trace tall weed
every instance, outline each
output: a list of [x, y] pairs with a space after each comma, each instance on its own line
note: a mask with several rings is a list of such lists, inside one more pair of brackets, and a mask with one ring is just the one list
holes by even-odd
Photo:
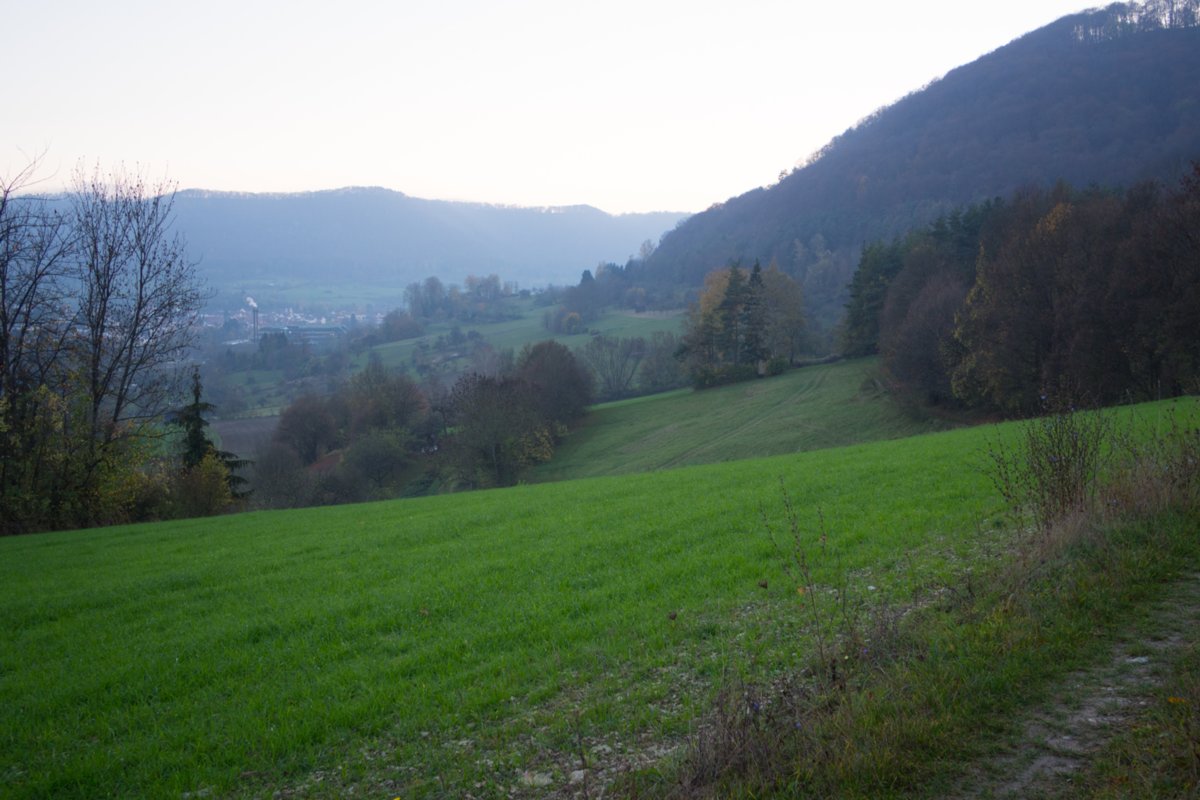
[[[1179, 401], [1168, 411], [1167, 424], [1137, 437], [1126, 431], [1117, 441], [1121, 459], [1115, 478], [1107, 483], [1105, 494], [1105, 509], [1110, 516], [1145, 516], [1158, 513], [1171, 507], [1196, 508], [1200, 503], [1200, 424], [1187, 422], [1179, 412], [1184, 401]], [[1192, 402], [1200, 403], [1200, 397]]]

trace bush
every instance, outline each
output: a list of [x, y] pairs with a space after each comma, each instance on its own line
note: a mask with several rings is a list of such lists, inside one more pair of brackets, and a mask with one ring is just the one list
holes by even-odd
[[752, 364], [741, 364], [718, 367], [697, 367], [693, 373], [693, 386], [697, 389], [704, 389], [746, 381], [753, 380], [759, 377], [756, 366]]
[[788, 359], [781, 356], [774, 356], [768, 362], [766, 368], [766, 374], [769, 376], [776, 376], [782, 374], [787, 368], [789, 364]]
[[1104, 461], [1111, 452], [1113, 431], [1109, 418], [1102, 411], [1082, 412], [1070, 404], [1051, 413], [1025, 423], [1020, 443], [1014, 450], [998, 443], [989, 447], [993, 482], [1018, 518], [1030, 514], [1038, 530], [1047, 531], [1057, 521], [1073, 513], [1087, 510], [1093, 503]]

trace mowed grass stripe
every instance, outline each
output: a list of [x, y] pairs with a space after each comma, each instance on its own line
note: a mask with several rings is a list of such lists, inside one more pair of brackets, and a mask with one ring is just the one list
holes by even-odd
[[[446, 749], [445, 742], [469, 737], [476, 747], [512, 758], [493, 769], [511, 777], [531, 739], [537, 712], [569, 701], [595, 736], [679, 733], [703, 698], [693, 697], [666, 714], [681, 678], [705, 685], [731, 664], [783, 663], [798, 646], [758, 630], [744, 610], [772, 602], [789, 609], [795, 588], [787, 585], [759, 520], [760, 506], [780, 525], [779, 479], [810, 520], [820, 506], [832, 535], [829, 559], [817, 565], [819, 581], [834, 564], [884, 592], [905, 596], [915, 584], [947, 576], [974, 553], [1000, 506], [978, 466], [989, 429], [971, 429], [870, 445], [661, 472], [421, 499], [6, 539], [0, 548], [0, 773], [11, 796], [161, 796], [208, 790], [220, 795], [301, 781], [314, 770], [349, 769], [348, 780], [394, 778], [419, 787], [439, 776], [479, 776], [479, 751]], [[1144, 417], [1162, 414], [1162, 404], [1138, 410]]]

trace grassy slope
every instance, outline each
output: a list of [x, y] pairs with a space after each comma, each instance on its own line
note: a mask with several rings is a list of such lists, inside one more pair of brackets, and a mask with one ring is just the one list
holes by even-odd
[[[992, 511], [981, 476], [960, 467], [972, 458], [979, 434], [968, 430], [957, 435], [715, 467], [361, 506], [245, 515], [233, 518], [28, 537], [0, 542], [3, 671], [0, 676], [0, 767], [15, 794], [161, 794], [236, 786], [246, 770], [274, 782], [353, 757], [364, 747], [382, 747], [396, 763], [438, 769], [421, 743], [461, 738], [471, 722], [500, 752], [509, 752], [522, 727], [511, 720], [566, 695], [579, 696], [599, 734], [683, 725], [685, 710], [659, 717], [645, 709], [666, 703], [672, 685], [654, 677], [677, 663], [695, 680], [709, 679], [719, 663], [693, 659], [695, 649], [731, 639], [735, 610], [764, 598], [757, 580], [777, 577], [769, 543], [756, 522], [758, 503], [775, 504], [780, 474], [804, 504], [821, 501], [851, 563], [886, 573], [906, 550], [960, 548], [976, 519]], [[940, 465], [931, 470], [911, 470], [913, 460]]]
[[[807, 519], [823, 509], [834, 547], [818, 573], [834, 562], [886, 594], [908, 595], [915, 586], [946, 577], [987, 542], [999, 506], [977, 466], [990, 429], [969, 429], [891, 442], [657, 473], [395, 502], [26, 537], [0, 541], [0, 770], [8, 796], [167, 796], [206, 790], [221, 796], [291, 785], [334, 797], [356, 782], [410, 796], [446, 794], [477, 783], [476, 796], [501, 796], [546, 753], [570, 754], [575, 733], [613, 746], [681, 733], [704, 702], [705, 687], [726, 668], [768, 671], [794, 662], [800, 641], [789, 622], [795, 588], [786, 585], [758, 518], [760, 505], [779, 523], [778, 480], [782, 478]], [[1153, 417], [1163, 405], [1140, 409]]]
[[935, 420], [916, 420], [899, 408], [873, 381], [878, 359], [864, 359], [796, 370], [776, 377], [699, 392], [688, 390], [610, 404], [597, 408], [563, 443], [552, 461], [531, 472], [531, 480], [542, 481], [651, 471], [689, 465], [784, 454], [914, 435], [946, 427]]

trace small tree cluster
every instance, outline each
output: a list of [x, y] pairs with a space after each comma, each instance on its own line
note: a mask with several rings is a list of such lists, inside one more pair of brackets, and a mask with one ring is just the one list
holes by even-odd
[[272, 441], [256, 456], [254, 489], [259, 503], [267, 507], [289, 507], [350, 502], [388, 497], [404, 491], [419, 452], [432, 438], [429, 404], [422, 390], [403, 373], [389, 372], [375, 356], [349, 383], [330, 396], [303, 395], [283, 411]]
[[802, 292], [798, 284], [772, 264], [765, 272], [756, 264], [750, 272], [732, 264], [728, 269], [709, 273], [699, 300], [690, 310], [680, 352], [697, 387], [701, 388], [755, 377], [780, 370], [794, 359], [803, 345], [805, 330]]
[[155, 424], [175, 398], [179, 368], [190, 346], [203, 292], [182, 240], [171, 233], [173, 189], [165, 184], [152, 185], [122, 172], [77, 171], [70, 194], [56, 199], [21, 192], [35, 185], [36, 161], [14, 178], [0, 180], [0, 508], [0, 532], [11, 533], [55, 527], [74, 527], [131, 519], [141, 503], [122, 488], [146, 481], [132, 474], [143, 468], [144, 441], [155, 433]]
[[498, 275], [492, 274], [487, 276], [468, 275], [462, 286], [452, 284], [447, 286], [435, 276], [408, 285], [405, 290], [405, 301], [409, 312], [415, 320], [451, 319], [466, 322], [498, 321], [508, 317], [509, 313], [503, 302], [517, 291], [511, 282], [502, 282]]
[[449, 444], [457, 481], [465, 486], [512, 485], [525, 467], [549, 460], [553, 455], [555, 445], [568, 425], [583, 415], [592, 394], [591, 376], [566, 347], [552, 340], [525, 347], [518, 359], [514, 372], [498, 375], [468, 374], [458, 381], [450, 395], [449, 406], [453, 431]]

